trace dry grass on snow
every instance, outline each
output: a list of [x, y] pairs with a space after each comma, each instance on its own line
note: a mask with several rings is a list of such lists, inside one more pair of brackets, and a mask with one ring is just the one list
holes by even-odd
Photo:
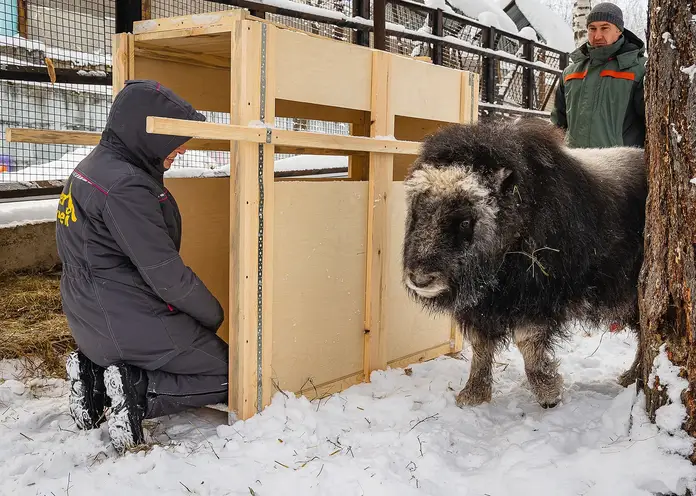
[[59, 288], [60, 271], [3, 275], [0, 279], [0, 359], [23, 359], [25, 363], [25, 375], [35, 377], [65, 377], [64, 363], [66, 355], [74, 349], [75, 345], [62, 310]]

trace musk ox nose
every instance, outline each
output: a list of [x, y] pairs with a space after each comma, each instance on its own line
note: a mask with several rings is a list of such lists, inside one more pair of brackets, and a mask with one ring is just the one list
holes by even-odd
[[413, 285], [419, 288], [425, 288], [431, 285], [436, 279], [436, 275], [432, 273], [425, 274], [417, 271], [412, 271], [409, 273], [409, 277]]

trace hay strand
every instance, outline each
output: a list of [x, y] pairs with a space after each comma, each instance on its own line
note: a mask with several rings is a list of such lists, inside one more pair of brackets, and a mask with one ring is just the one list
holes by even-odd
[[61, 272], [52, 271], [41, 273], [7, 274], [0, 279], [0, 359], [23, 359], [26, 365], [24, 373], [25, 377], [65, 377], [65, 356], [76, 347], [62, 310], [59, 285]]

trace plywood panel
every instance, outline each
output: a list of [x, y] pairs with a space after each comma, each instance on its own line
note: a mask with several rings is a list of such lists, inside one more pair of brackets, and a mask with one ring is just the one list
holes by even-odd
[[[428, 135], [433, 133], [439, 129], [450, 124], [449, 122], [441, 122], [424, 119], [419, 119], [401, 116], [395, 116], [395, 128], [394, 135], [397, 140], [417, 141], [421, 141]], [[401, 155], [394, 156], [394, 180], [400, 181], [404, 180], [408, 170], [416, 158], [415, 156]]]
[[229, 216], [230, 182], [228, 176], [218, 178], [165, 178], [165, 186], [178, 203], [182, 217], [182, 238], [181, 255], [184, 262], [197, 274], [212, 293], [219, 300], [225, 311], [225, 321], [218, 333], [227, 342], [229, 334], [229, 299], [228, 295], [229, 279]]
[[372, 53], [369, 49], [341, 42], [317, 38], [289, 30], [277, 29], [277, 98], [287, 100], [358, 110], [370, 111], [371, 68]]
[[360, 372], [363, 365], [363, 336], [367, 202], [368, 194], [366, 182], [344, 181], [313, 183], [307, 182], [284, 181], [275, 183], [275, 226], [272, 373], [280, 388], [297, 392], [304, 386], [309, 387], [308, 378], [317, 386]]
[[410, 299], [401, 281], [402, 272], [401, 263], [401, 253], [403, 242], [405, 216], [406, 212], [403, 182], [395, 181], [392, 186], [392, 215], [390, 223], [389, 264], [388, 298], [386, 302], [387, 308], [387, 360], [390, 361], [449, 342], [451, 333], [450, 319], [446, 316], [433, 316], [424, 310], [416, 303]]
[[140, 56], [136, 56], [134, 62], [134, 79], [151, 79], [159, 81], [186, 100], [198, 110], [222, 112], [230, 112], [230, 70], [216, 68], [195, 66], [179, 62], [172, 62], [154, 58], [147, 58]]
[[459, 122], [460, 116], [460, 102], [461, 72], [456, 70], [431, 64], [401, 56], [394, 56], [391, 83], [394, 113], [397, 115], [448, 122]]

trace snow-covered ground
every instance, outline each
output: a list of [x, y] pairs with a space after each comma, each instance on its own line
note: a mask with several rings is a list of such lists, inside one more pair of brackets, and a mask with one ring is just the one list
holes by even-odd
[[467, 346], [461, 360], [445, 357], [413, 366], [410, 376], [400, 369], [373, 374], [371, 383], [355, 386], [320, 402], [276, 393], [271, 406], [253, 418], [227, 426], [224, 413], [204, 409], [150, 422], [153, 438], [161, 443], [149, 451], [117, 457], [110, 446], [106, 429], [79, 433], [68, 416], [65, 383], [59, 380], [14, 381], [11, 369], [2, 374], [7, 380], [0, 387], [0, 495], [116, 495], [187, 494], [210, 495], [478, 495], [628, 496], [679, 493], [696, 478], [696, 469], [686, 460], [668, 451], [684, 440], [660, 431], [645, 418], [643, 396], [617, 385], [614, 378], [632, 362], [635, 342], [630, 334], [578, 329], [572, 341], [564, 345], [559, 354], [566, 385], [563, 403], [546, 411], [535, 403], [525, 382], [522, 359], [514, 346], [497, 358], [493, 402], [478, 407], [459, 409], [453, 400], [468, 376], [470, 351]]

